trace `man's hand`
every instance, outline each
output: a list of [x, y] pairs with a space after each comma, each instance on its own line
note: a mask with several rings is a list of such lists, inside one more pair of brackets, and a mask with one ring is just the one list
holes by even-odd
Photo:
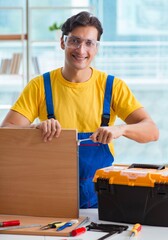
[[159, 137], [159, 131], [156, 125], [151, 118], [144, 109], [145, 108], [141, 108], [136, 110], [128, 116], [125, 120], [125, 124], [113, 126], [101, 127], [96, 130], [90, 137], [92, 141], [101, 143], [106, 144], [110, 143], [113, 139], [116, 139], [122, 136], [140, 143], [147, 143], [153, 141], [157, 141]]
[[104, 143], [102, 144], [107, 144], [109, 143], [114, 139], [118, 138], [123, 135], [123, 125], [117, 125], [119, 126], [114, 126], [102, 127], [98, 128], [90, 137], [92, 141], [97, 142]]
[[52, 118], [53, 119], [48, 119], [36, 125], [36, 128], [42, 130], [42, 137], [44, 141], [45, 142], [50, 141], [54, 138], [52, 137], [59, 137], [59, 136], [61, 132], [61, 127], [60, 123], [56, 120]]

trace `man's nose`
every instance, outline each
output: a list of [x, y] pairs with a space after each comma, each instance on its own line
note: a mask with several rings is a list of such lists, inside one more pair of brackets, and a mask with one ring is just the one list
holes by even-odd
[[82, 50], [86, 50], [86, 46], [84, 41], [80, 43], [77, 48], [78, 49], [82, 51]]

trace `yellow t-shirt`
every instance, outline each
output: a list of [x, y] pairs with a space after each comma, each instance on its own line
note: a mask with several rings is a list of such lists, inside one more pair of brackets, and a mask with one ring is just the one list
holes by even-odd
[[[82, 83], [78, 83], [70, 82], [63, 78], [61, 72], [61, 68], [59, 68], [50, 72], [53, 100], [55, 118], [60, 122], [62, 128], [71, 129], [76, 129], [80, 132], [93, 132], [100, 126], [103, 109], [104, 95], [106, 83], [107, 75], [106, 73], [93, 69], [91, 78], [87, 81]], [[43, 121], [47, 119], [47, 115], [45, 98], [43, 78], [42, 76], [38, 76], [29, 82], [16, 102], [11, 109], [20, 113], [32, 122], [37, 118]], [[113, 85], [113, 89], [110, 119], [109, 125], [113, 125], [117, 116], [123, 120], [131, 113], [142, 106], [136, 99], [126, 84], [121, 80], [115, 77]], [[114, 152], [112, 144], [110, 148], [112, 152]]]

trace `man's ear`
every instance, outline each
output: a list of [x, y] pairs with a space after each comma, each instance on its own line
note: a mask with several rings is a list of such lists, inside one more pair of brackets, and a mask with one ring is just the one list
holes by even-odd
[[61, 39], [61, 47], [64, 51], [65, 47], [65, 44], [62, 36]]

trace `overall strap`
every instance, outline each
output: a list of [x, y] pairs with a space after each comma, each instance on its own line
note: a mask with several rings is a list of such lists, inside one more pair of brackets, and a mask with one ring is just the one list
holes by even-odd
[[54, 110], [52, 96], [51, 84], [50, 79], [50, 74], [51, 73], [47, 72], [43, 74], [44, 83], [45, 93], [46, 100], [47, 112], [47, 117], [48, 119], [53, 118], [55, 118], [54, 114]]
[[106, 86], [104, 98], [104, 102], [103, 109], [102, 119], [101, 126], [108, 126], [109, 121], [110, 117], [110, 109], [112, 94], [113, 84], [114, 76], [110, 75], [107, 76]]

